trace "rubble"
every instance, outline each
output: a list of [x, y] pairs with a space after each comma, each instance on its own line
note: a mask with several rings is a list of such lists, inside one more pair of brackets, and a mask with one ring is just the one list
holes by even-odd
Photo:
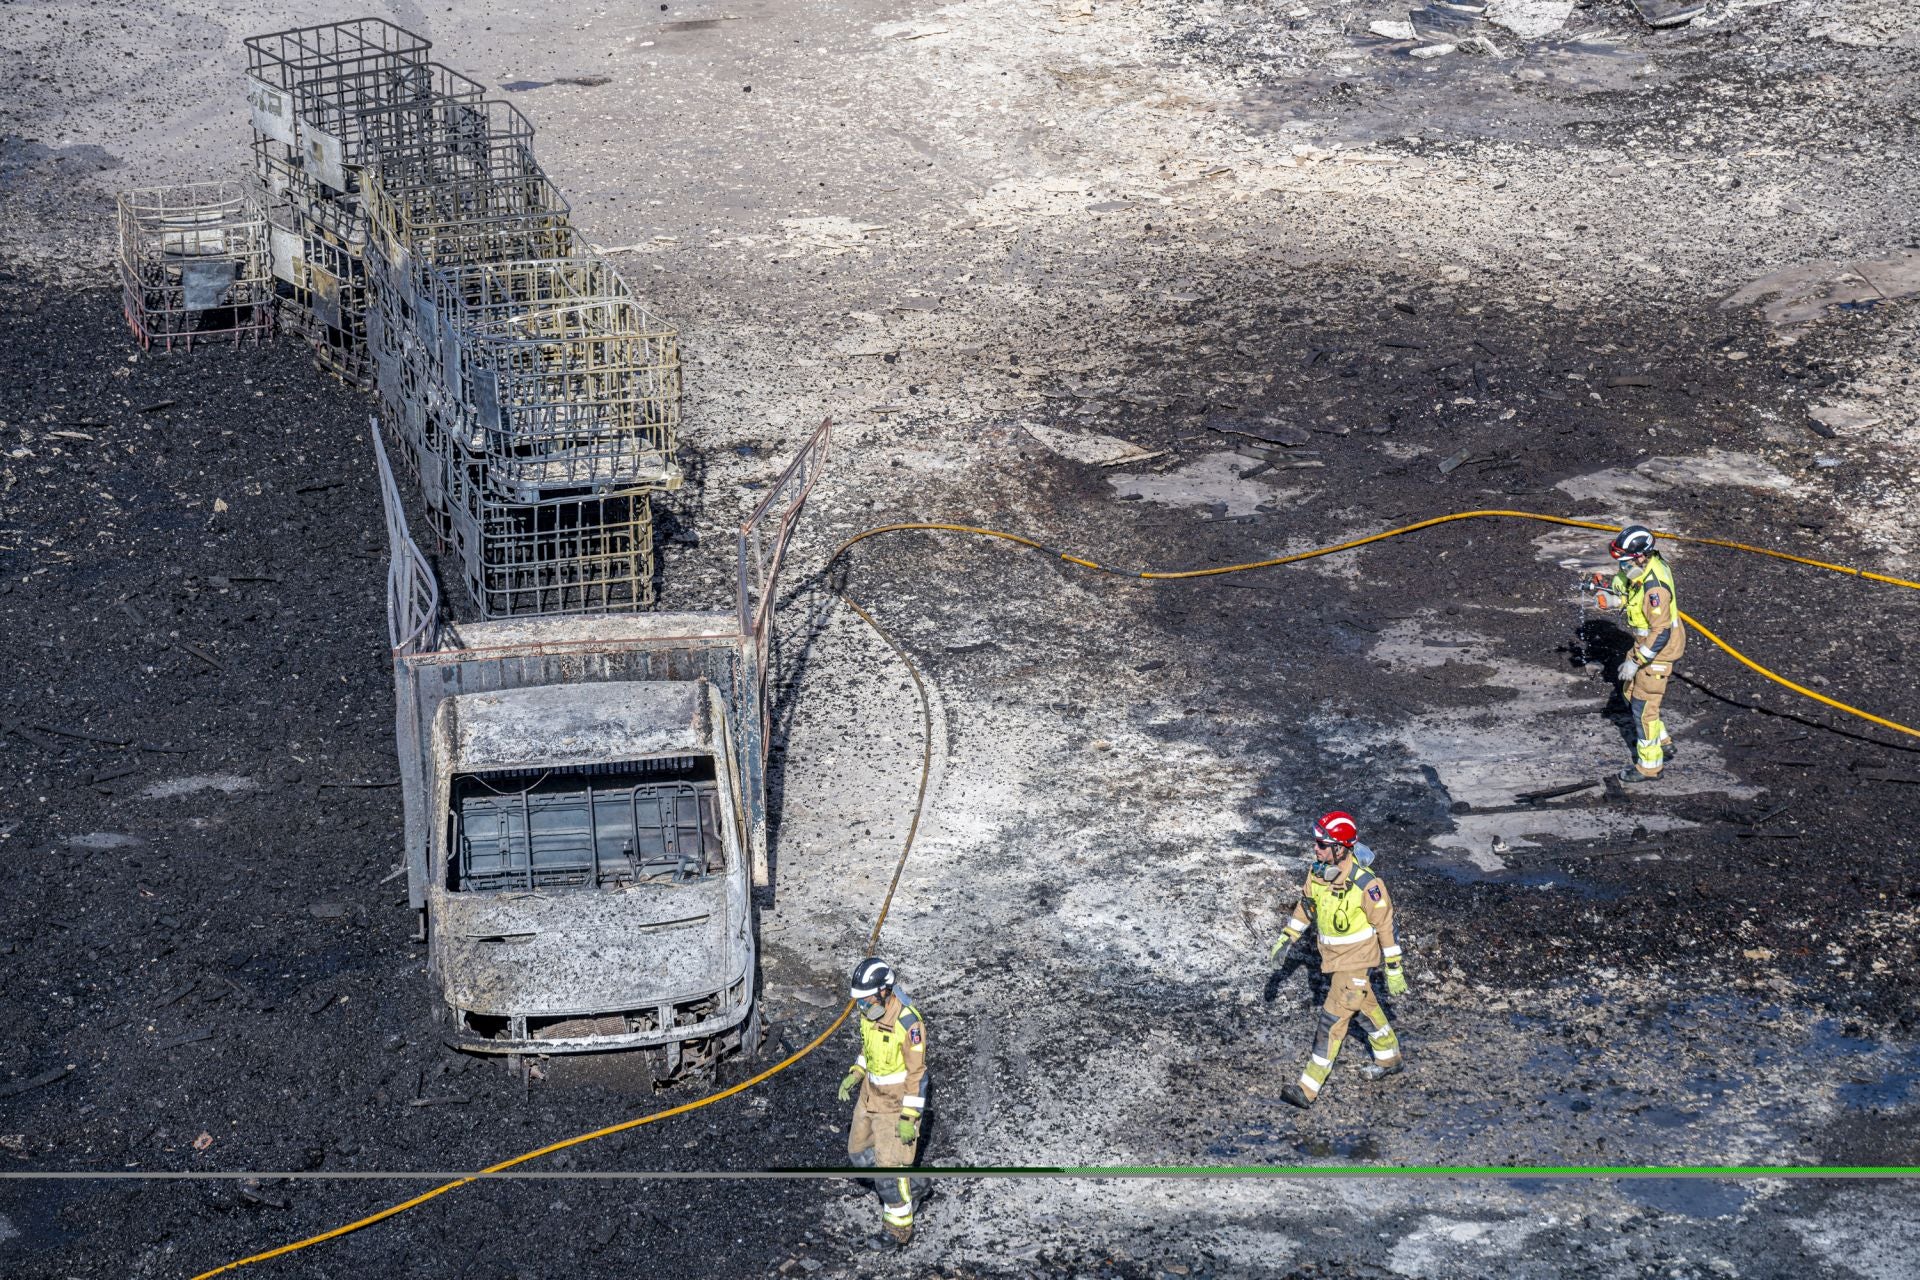
[[[1681, 527], [1916, 578], [1912, 300], [1839, 302], [1784, 328], [1726, 295], [1779, 268], [1881, 261], [1904, 247], [1915, 182], [1901, 49], [1860, 17], [1906, 7], [1825, 0], [1735, 9], [1710, 37], [1648, 29], [1621, 0], [1595, 0], [1541, 38], [1490, 33], [1543, 78], [1464, 53], [1424, 63], [1364, 30], [1407, 5], [1101, 5], [1093, 21], [989, 0], [940, 12], [938, 40], [875, 38], [872, 13], [761, 8], [719, 29], [660, 31], [681, 9], [430, 12], [462, 71], [608, 72], [612, 85], [531, 94], [541, 156], [597, 242], [653, 247], [614, 260], [655, 311], [683, 319], [698, 490], [656, 509], [662, 589], [677, 602], [728, 598], [734, 533], [784, 450], [828, 407], [897, 406], [859, 419], [794, 553], [804, 571], [866, 526], [919, 517], [991, 524], [1118, 567], [1214, 568], [1470, 506], [1674, 516]], [[1514, 796], [1593, 779], [1624, 750], [1591, 632], [1561, 597], [1563, 559], [1605, 552], [1587, 529], [1547, 548], [1518, 525], [1455, 524], [1321, 561], [1184, 583], [1143, 582], [932, 532], [870, 539], [848, 556], [845, 582], [924, 668], [935, 699], [938, 778], [884, 938], [924, 993], [942, 1057], [932, 1159], [1065, 1163], [1914, 1163], [1915, 804], [1906, 759], [1703, 648], [1672, 698], [1710, 789], [1676, 796], [1588, 788], [1510, 816]], [[115, 299], [73, 288], [60, 262], [112, 269], [103, 185], [149, 186], [221, 161], [238, 40], [202, 67], [186, 10], [20, 9], [9, 110], [20, 134], [108, 148], [121, 164], [74, 183], [64, 218], [35, 220], [48, 159], [9, 170], [0, 351], [13, 386], [0, 465], [11, 560], [0, 601], [21, 694], [3, 756], [17, 776], [0, 947], [20, 1079], [67, 1061], [80, 1071], [5, 1104], [37, 1167], [183, 1168], [203, 1126], [224, 1169], [468, 1168], [653, 1107], [619, 1080], [519, 1088], [480, 1065], [455, 1074], [422, 1021], [418, 951], [394, 923], [397, 793], [316, 786], [392, 770], [366, 401], [313, 374], [294, 345], [196, 344], [193, 362], [131, 352]], [[503, 1274], [761, 1275], [806, 1248], [824, 1275], [1148, 1275], [1167, 1261], [1232, 1274], [1599, 1277], [1706, 1272], [1901, 1275], [1914, 1188], [1777, 1178], [1701, 1191], [1614, 1182], [1266, 1182], [944, 1179], [910, 1254], [868, 1257], [865, 1216], [821, 1180], [505, 1183], [460, 1194], [274, 1266], [294, 1275], [405, 1268], [442, 1249]], [[782, 898], [761, 916], [775, 1041], [797, 1050], [839, 1013], [838, 983], [886, 887], [918, 761], [920, 721], [897, 664], [815, 581], [785, 591], [773, 706]], [[1278, 1121], [1273, 1089], [1318, 1015], [1301, 973], [1266, 1003], [1260, 962], [1298, 860], [1302, 813], [1331, 801], [1364, 809], [1409, 930], [1406, 1087], [1344, 1089], [1305, 1121]], [[289, 1212], [161, 1184], [21, 1187], [5, 1211], [32, 1268], [81, 1277], [186, 1275], [351, 1220], [384, 1202], [363, 1183], [286, 1183]], [[1769, 666], [1898, 720], [1913, 710], [1909, 598], [1877, 585], [1705, 547], [1684, 553], [1686, 607]], [[582, 1150], [567, 1170], [822, 1167], [844, 1149], [828, 1099], [845, 1062], [832, 1046], [727, 1103]], [[1285, 472], [1236, 453], [1219, 480], [1295, 496], [1247, 514], [1121, 496], [1106, 472], [1038, 447], [1024, 423], [1173, 450], [1172, 476], [1269, 419], [1299, 430], [1323, 467]], [[1638, 465], [1716, 449], [1760, 460], [1793, 491]], [[1469, 812], [1401, 737], [1471, 741]], [[176, 120], [122, 144], [60, 94]], [[258, 776], [260, 792], [131, 798], [174, 774]], [[195, 749], [185, 762], [31, 730], [34, 720]], [[1880, 416], [1829, 441], [1810, 433], [1808, 407], [1846, 402]], [[1373, 647], [1406, 633], [1426, 660], [1376, 664]], [[146, 844], [89, 852], [59, 839], [126, 831]], [[851, 331], [895, 349], [846, 359], [824, 348]], [[1628, 483], [1576, 499], [1560, 482], [1612, 472]], [[838, 218], [863, 231], [818, 238], [783, 221]], [[144, 766], [107, 796], [87, 783], [125, 760]], [[157, 1054], [151, 1042], [211, 1024], [214, 1038]], [[1833, 870], [1864, 823], [1874, 856]], [[888, 311], [915, 294], [942, 298], [937, 314]], [[1811, 34], [1840, 18], [1872, 46]], [[167, 646], [170, 629], [227, 665]]]

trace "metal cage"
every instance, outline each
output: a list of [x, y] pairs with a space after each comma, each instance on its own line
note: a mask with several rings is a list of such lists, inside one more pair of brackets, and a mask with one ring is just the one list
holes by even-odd
[[249, 103], [255, 132], [297, 149], [306, 177], [337, 194], [354, 190], [358, 170], [366, 161], [366, 136], [361, 124], [368, 110], [420, 99], [433, 93], [436, 77], [428, 61], [431, 42], [381, 19], [363, 18], [278, 32], [247, 38]]
[[494, 491], [515, 501], [534, 503], [555, 490], [676, 488], [680, 476], [673, 460], [681, 383], [677, 333], [641, 307], [616, 269], [603, 258], [585, 256], [564, 259], [475, 264], [434, 273], [430, 297], [439, 328], [437, 344], [428, 349], [465, 445], [486, 458]]
[[364, 185], [372, 240], [376, 249], [399, 266], [497, 259], [501, 255], [476, 249], [500, 236], [559, 237], [570, 224], [570, 205], [541, 169], [529, 148], [512, 144], [488, 155], [486, 167], [450, 176], [433, 177], [420, 169], [372, 167]]
[[485, 464], [455, 444], [449, 456], [447, 517], [456, 558], [471, 595], [484, 617], [630, 611], [651, 607], [655, 600], [653, 528], [650, 492], [561, 495], [533, 504], [509, 502], [489, 492]]
[[143, 348], [169, 349], [215, 338], [257, 339], [271, 332], [273, 295], [267, 223], [258, 193], [245, 181], [215, 181], [135, 190], [121, 194], [117, 202], [120, 246], [119, 262], [125, 318]]

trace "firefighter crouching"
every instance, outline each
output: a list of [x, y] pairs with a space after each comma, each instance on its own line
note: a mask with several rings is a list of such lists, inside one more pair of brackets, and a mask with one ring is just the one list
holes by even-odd
[[925, 1021], [899, 989], [891, 966], [877, 958], [867, 958], [855, 966], [849, 992], [859, 1008], [862, 1051], [838, 1089], [839, 1102], [849, 1102], [858, 1088], [847, 1142], [851, 1165], [901, 1171], [895, 1176], [876, 1177], [870, 1181], [881, 1199], [884, 1236], [877, 1239], [903, 1245], [912, 1241], [915, 1199], [924, 1194], [925, 1180], [910, 1179], [906, 1172], [915, 1161], [927, 1089]]
[[1635, 758], [1619, 775], [1622, 782], [1642, 782], [1660, 777], [1665, 761], [1674, 757], [1672, 740], [1661, 717], [1662, 703], [1674, 666], [1685, 651], [1686, 631], [1680, 616], [1672, 570], [1656, 547], [1653, 533], [1641, 525], [1627, 525], [1608, 546], [1618, 570], [1608, 582], [1595, 575], [1596, 600], [1601, 609], [1621, 608], [1633, 641], [1617, 672], [1636, 727]]
[[1348, 813], [1337, 811], [1324, 815], [1314, 826], [1315, 860], [1282, 936], [1269, 953], [1276, 965], [1312, 923], [1316, 931], [1322, 972], [1331, 978], [1312, 1054], [1297, 1082], [1286, 1085], [1281, 1096], [1289, 1104], [1304, 1109], [1311, 1106], [1325, 1085], [1354, 1014], [1359, 1013], [1370, 1025], [1367, 1036], [1373, 1055], [1362, 1074], [1375, 1081], [1404, 1070], [1404, 1059], [1398, 1039], [1371, 988], [1370, 971], [1384, 962], [1388, 994], [1397, 996], [1407, 992], [1401, 949], [1395, 939], [1392, 902], [1380, 877], [1356, 859], [1357, 825]]

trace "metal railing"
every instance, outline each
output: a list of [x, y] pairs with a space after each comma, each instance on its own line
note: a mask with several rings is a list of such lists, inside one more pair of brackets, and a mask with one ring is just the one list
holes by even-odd
[[408, 530], [404, 508], [381, 436], [378, 420], [369, 421], [389, 544], [389, 560], [387, 582], [387, 613], [391, 653], [396, 657], [433, 650], [438, 646], [439, 588], [428, 562]]
[[737, 590], [740, 633], [764, 641], [768, 631], [773, 596], [781, 561], [802, 507], [826, 466], [831, 436], [831, 419], [824, 420], [741, 526], [737, 538]]

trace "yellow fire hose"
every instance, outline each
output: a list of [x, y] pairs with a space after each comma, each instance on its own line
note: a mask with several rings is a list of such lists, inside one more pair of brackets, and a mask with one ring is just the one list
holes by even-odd
[[[1282, 556], [1205, 569], [1165, 571], [1119, 569], [1053, 548], [1024, 536], [986, 527], [937, 523], [896, 523], [865, 530], [848, 540], [841, 551], [865, 539], [887, 532], [915, 530], [953, 532], [1001, 540], [1037, 550], [1068, 563], [1091, 570], [1141, 580], [1166, 581], [1194, 579], [1280, 566], [1355, 549], [1377, 542], [1451, 522], [1484, 518], [1513, 518], [1606, 532], [1619, 532], [1622, 526], [1529, 512], [1501, 510], [1474, 510], [1435, 517], [1336, 544]], [[1918, 738], [1920, 731], [1826, 696], [1789, 680], [1743, 654], [1683, 610], [1681, 619], [1738, 662], [1766, 678], [1810, 699], [1883, 727]], [[1725, 548], [1786, 561], [1919, 591], [1920, 583], [1823, 561], [1726, 540], [1660, 532], [1656, 535], [1673, 541]]]
[[[1336, 544], [1283, 556], [1205, 569], [1176, 571], [1138, 571], [1119, 569], [1058, 550], [1019, 534], [978, 526], [929, 522], [893, 523], [864, 530], [845, 541], [826, 562], [829, 568], [854, 545], [881, 534], [908, 531], [951, 532], [994, 539], [1032, 548], [1079, 567], [1142, 580], [1186, 580], [1281, 566], [1345, 551], [1442, 524], [1478, 518], [1513, 518], [1606, 532], [1619, 532], [1622, 526], [1521, 511], [1477, 510], [1440, 516]], [[688, 1102], [539, 1147], [327, 1231], [216, 1267], [192, 1278], [202, 1280], [333, 1240], [393, 1217], [490, 1175], [501, 1173], [544, 1156], [706, 1107], [759, 1085], [810, 1055], [842, 1026], [854, 1007], [850, 1001], [822, 1032], [787, 1058], [736, 1085]], [[869, 955], [876, 947], [907, 860], [918, 834], [931, 774], [932, 724], [930, 701], [922, 676], [906, 653], [857, 602], [842, 592], [841, 598], [894, 652], [912, 677], [921, 706], [923, 735], [921, 773], [908, 832], [868, 940]], [[1783, 677], [1745, 656], [1691, 616], [1681, 613], [1683, 620], [1745, 667], [1801, 695], [1886, 728], [1917, 738], [1920, 731], [1829, 698]], [[1919, 591], [1920, 583], [1732, 541], [1661, 532], [1660, 538], [1751, 553]]]
[[[398, 1215], [490, 1175], [500, 1173], [547, 1155], [702, 1108], [750, 1089], [789, 1068], [816, 1050], [844, 1024], [854, 1007], [850, 1000], [826, 1029], [788, 1057], [738, 1084], [692, 1101], [561, 1140], [491, 1165], [472, 1176], [456, 1179], [331, 1230], [227, 1263], [198, 1275], [193, 1280], [206, 1280], [248, 1265], [296, 1252], [352, 1233]], [[891, 879], [869, 935], [868, 954], [874, 954], [905, 865], [919, 831], [932, 770], [932, 720], [929, 694], [918, 668], [862, 606], [842, 592], [841, 599], [891, 647], [913, 679], [921, 707], [923, 734], [921, 771], [909, 827]]]

